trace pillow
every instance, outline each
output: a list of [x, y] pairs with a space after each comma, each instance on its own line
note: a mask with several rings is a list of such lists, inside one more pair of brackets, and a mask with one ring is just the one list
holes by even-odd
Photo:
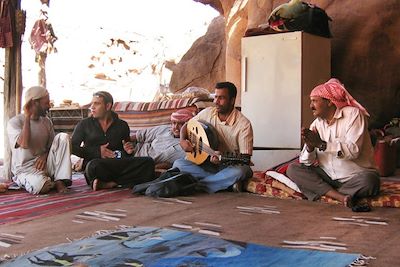
[[298, 160], [298, 156], [295, 157], [287, 161], [276, 166], [269, 169], [268, 171], [275, 171], [282, 174], [286, 175], [287, 167], [288, 169], [289, 164], [296, 162], [300, 162]]
[[288, 167], [290, 163], [298, 162], [298, 158], [296, 155], [296, 157], [289, 160], [274, 167], [267, 171], [266, 170], [266, 175], [267, 175], [275, 179], [289, 187], [297, 192], [301, 193], [301, 191], [297, 185], [285, 175]]
[[301, 191], [297, 185], [298, 184], [296, 184], [286, 176], [285, 175], [275, 171], [267, 171], [266, 174], [267, 175], [282, 183], [288, 187], [292, 189], [297, 192], [301, 193]]

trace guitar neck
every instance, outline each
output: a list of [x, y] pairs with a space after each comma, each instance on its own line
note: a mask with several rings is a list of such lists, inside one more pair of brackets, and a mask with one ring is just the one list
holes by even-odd
[[[216, 151], [212, 149], [212, 148], [207, 145], [203, 143], [202, 146], [202, 150], [207, 153], [207, 154], [211, 156], [216, 155], [216, 153]], [[217, 155], [217, 156], [221, 156], [219, 155]]]
[[216, 154], [217, 153], [213, 149], [208, 146], [203, 144], [203, 151], [207, 153], [208, 155], [213, 156], [213, 155], [218, 157], [219, 161], [226, 162], [230, 162], [238, 164], [242, 164], [249, 165], [250, 163], [250, 159], [245, 157], [241, 157], [237, 155], [235, 156], [230, 156], [232, 157]]

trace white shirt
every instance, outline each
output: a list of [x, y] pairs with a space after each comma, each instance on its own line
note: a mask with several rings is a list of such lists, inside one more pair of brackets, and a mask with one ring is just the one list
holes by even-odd
[[223, 153], [228, 152], [240, 153], [245, 154], [252, 155], [253, 149], [253, 131], [252, 126], [250, 122], [241, 112], [236, 109], [233, 110], [225, 121], [222, 121], [219, 119], [217, 109], [214, 107], [208, 107], [196, 115], [193, 119], [204, 121], [212, 125], [218, 133], [218, 137], [219, 145], [218, 150]]
[[26, 149], [17, 146], [17, 141], [22, 131], [25, 119], [24, 113], [11, 118], [7, 125], [8, 136], [12, 152], [12, 161], [11, 170], [15, 176], [17, 175], [28, 167], [32, 166], [36, 160], [37, 157], [44, 153], [49, 151], [50, 148], [55, 135], [52, 123], [48, 117], [41, 117], [37, 120], [30, 120], [30, 148]]
[[322, 140], [327, 142], [327, 147], [325, 151], [320, 151], [316, 147], [313, 152], [308, 152], [305, 145], [298, 160], [306, 165], [318, 164], [327, 174], [331, 179], [343, 182], [347, 181], [359, 172], [369, 170], [376, 170], [374, 158], [374, 151], [368, 130], [367, 123], [365, 116], [355, 107], [348, 106], [341, 109], [337, 109], [334, 115], [334, 120], [332, 124], [328, 125], [327, 121], [320, 118], [315, 119], [310, 126], [311, 130], [315, 128], [318, 132]]

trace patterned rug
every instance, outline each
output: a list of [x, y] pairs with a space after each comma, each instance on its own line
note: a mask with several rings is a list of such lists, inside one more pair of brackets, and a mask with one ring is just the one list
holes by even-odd
[[71, 210], [102, 203], [107, 203], [120, 200], [122, 198], [133, 197], [130, 189], [120, 189], [93, 191], [87, 184], [82, 174], [78, 174], [73, 176], [73, 183], [68, 193], [58, 194], [55, 192], [45, 195], [33, 195], [28, 193], [24, 190], [10, 190], [6, 193], [0, 194], [0, 224], [3, 224], [13, 222], [19, 222], [31, 220], [40, 217], [57, 214]]
[[[304, 195], [292, 189], [286, 185], [278, 181], [264, 172], [255, 172], [252, 178], [248, 180], [245, 186], [247, 191], [253, 193], [259, 194], [270, 197], [274, 197], [284, 199], [305, 199]], [[382, 179], [381, 182], [380, 194], [378, 196], [364, 199], [367, 202], [373, 207], [385, 207], [400, 208], [400, 181], [386, 181]], [[320, 199], [321, 202], [333, 204], [341, 204], [340, 202], [328, 197], [324, 196]]]
[[39, 250], [19, 257], [7, 262], [3, 262], [1, 266], [110, 266], [196, 266], [200, 267], [211, 266], [228, 266], [232, 267], [241, 266], [267, 266], [271, 267], [276, 266], [282, 267], [291, 266], [303, 267], [322, 266], [326, 267], [347, 266], [356, 262], [362, 255], [310, 250], [279, 248], [243, 242], [231, 241], [196, 233], [179, 231], [170, 229], [149, 227], [130, 227], [125, 229], [107, 233], [84, 239]]

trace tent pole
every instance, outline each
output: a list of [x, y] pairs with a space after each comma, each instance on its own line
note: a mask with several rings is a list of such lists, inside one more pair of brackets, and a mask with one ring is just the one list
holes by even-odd
[[11, 174], [10, 170], [11, 160], [11, 152], [8, 140], [7, 129], [7, 124], [10, 118], [21, 112], [22, 83], [21, 60], [21, 36], [15, 32], [15, 10], [20, 8], [21, 4], [21, 0], [11, 0], [13, 10], [11, 11], [13, 34], [13, 39], [14, 47], [6, 48], [5, 52], [4, 85], [4, 113], [3, 117], [4, 125], [4, 129], [3, 133], [4, 139], [4, 173], [3, 180], [11, 180]]

